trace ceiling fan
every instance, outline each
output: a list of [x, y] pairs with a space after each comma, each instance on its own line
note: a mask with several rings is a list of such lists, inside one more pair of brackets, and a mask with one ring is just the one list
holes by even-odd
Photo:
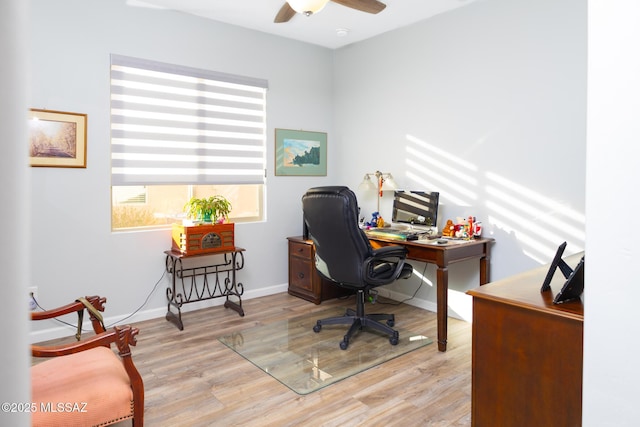
[[301, 13], [307, 16], [320, 11], [330, 1], [332, 1], [339, 4], [359, 11], [376, 14], [384, 10], [387, 5], [377, 0], [287, 0], [277, 14], [274, 20], [275, 23], [283, 23], [287, 22], [297, 13]]

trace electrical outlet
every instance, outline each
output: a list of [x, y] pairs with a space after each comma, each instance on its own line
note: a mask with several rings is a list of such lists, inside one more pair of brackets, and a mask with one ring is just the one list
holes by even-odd
[[35, 286], [33, 286], [28, 288], [28, 304], [29, 310], [34, 311], [37, 307], [37, 306], [36, 302], [38, 298], [38, 293], [37, 295], [38, 288]]

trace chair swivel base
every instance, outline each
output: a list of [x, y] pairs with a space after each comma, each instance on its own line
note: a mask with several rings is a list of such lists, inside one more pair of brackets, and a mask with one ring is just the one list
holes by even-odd
[[393, 314], [364, 314], [364, 293], [358, 290], [357, 299], [358, 297], [357, 310], [347, 309], [346, 314], [341, 316], [318, 320], [316, 324], [313, 328], [314, 332], [319, 333], [323, 325], [342, 324], [350, 324], [350, 327], [340, 344], [341, 350], [346, 350], [352, 337], [359, 331], [367, 327], [371, 328], [388, 335], [390, 344], [397, 345], [399, 341], [399, 333], [392, 328], [396, 322]]

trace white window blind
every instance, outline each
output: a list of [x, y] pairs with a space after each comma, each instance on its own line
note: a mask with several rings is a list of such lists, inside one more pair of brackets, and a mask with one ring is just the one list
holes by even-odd
[[112, 185], [227, 184], [263, 184], [265, 175], [266, 119], [265, 109], [267, 82], [263, 80], [115, 55], [111, 55], [111, 117]]

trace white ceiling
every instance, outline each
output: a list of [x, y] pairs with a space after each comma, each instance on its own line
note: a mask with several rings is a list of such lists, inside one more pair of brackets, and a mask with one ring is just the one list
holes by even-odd
[[[387, 6], [383, 11], [375, 15], [354, 10], [330, 1], [322, 11], [309, 17], [298, 14], [286, 23], [275, 24], [273, 20], [285, 0], [127, 0], [127, 4], [132, 7], [158, 7], [180, 11], [218, 21], [306, 42], [334, 49], [384, 33], [388, 31], [409, 25], [447, 11], [470, 4], [477, 0], [382, 0]], [[341, 36], [337, 34], [340, 29], [347, 30], [347, 35]]]

